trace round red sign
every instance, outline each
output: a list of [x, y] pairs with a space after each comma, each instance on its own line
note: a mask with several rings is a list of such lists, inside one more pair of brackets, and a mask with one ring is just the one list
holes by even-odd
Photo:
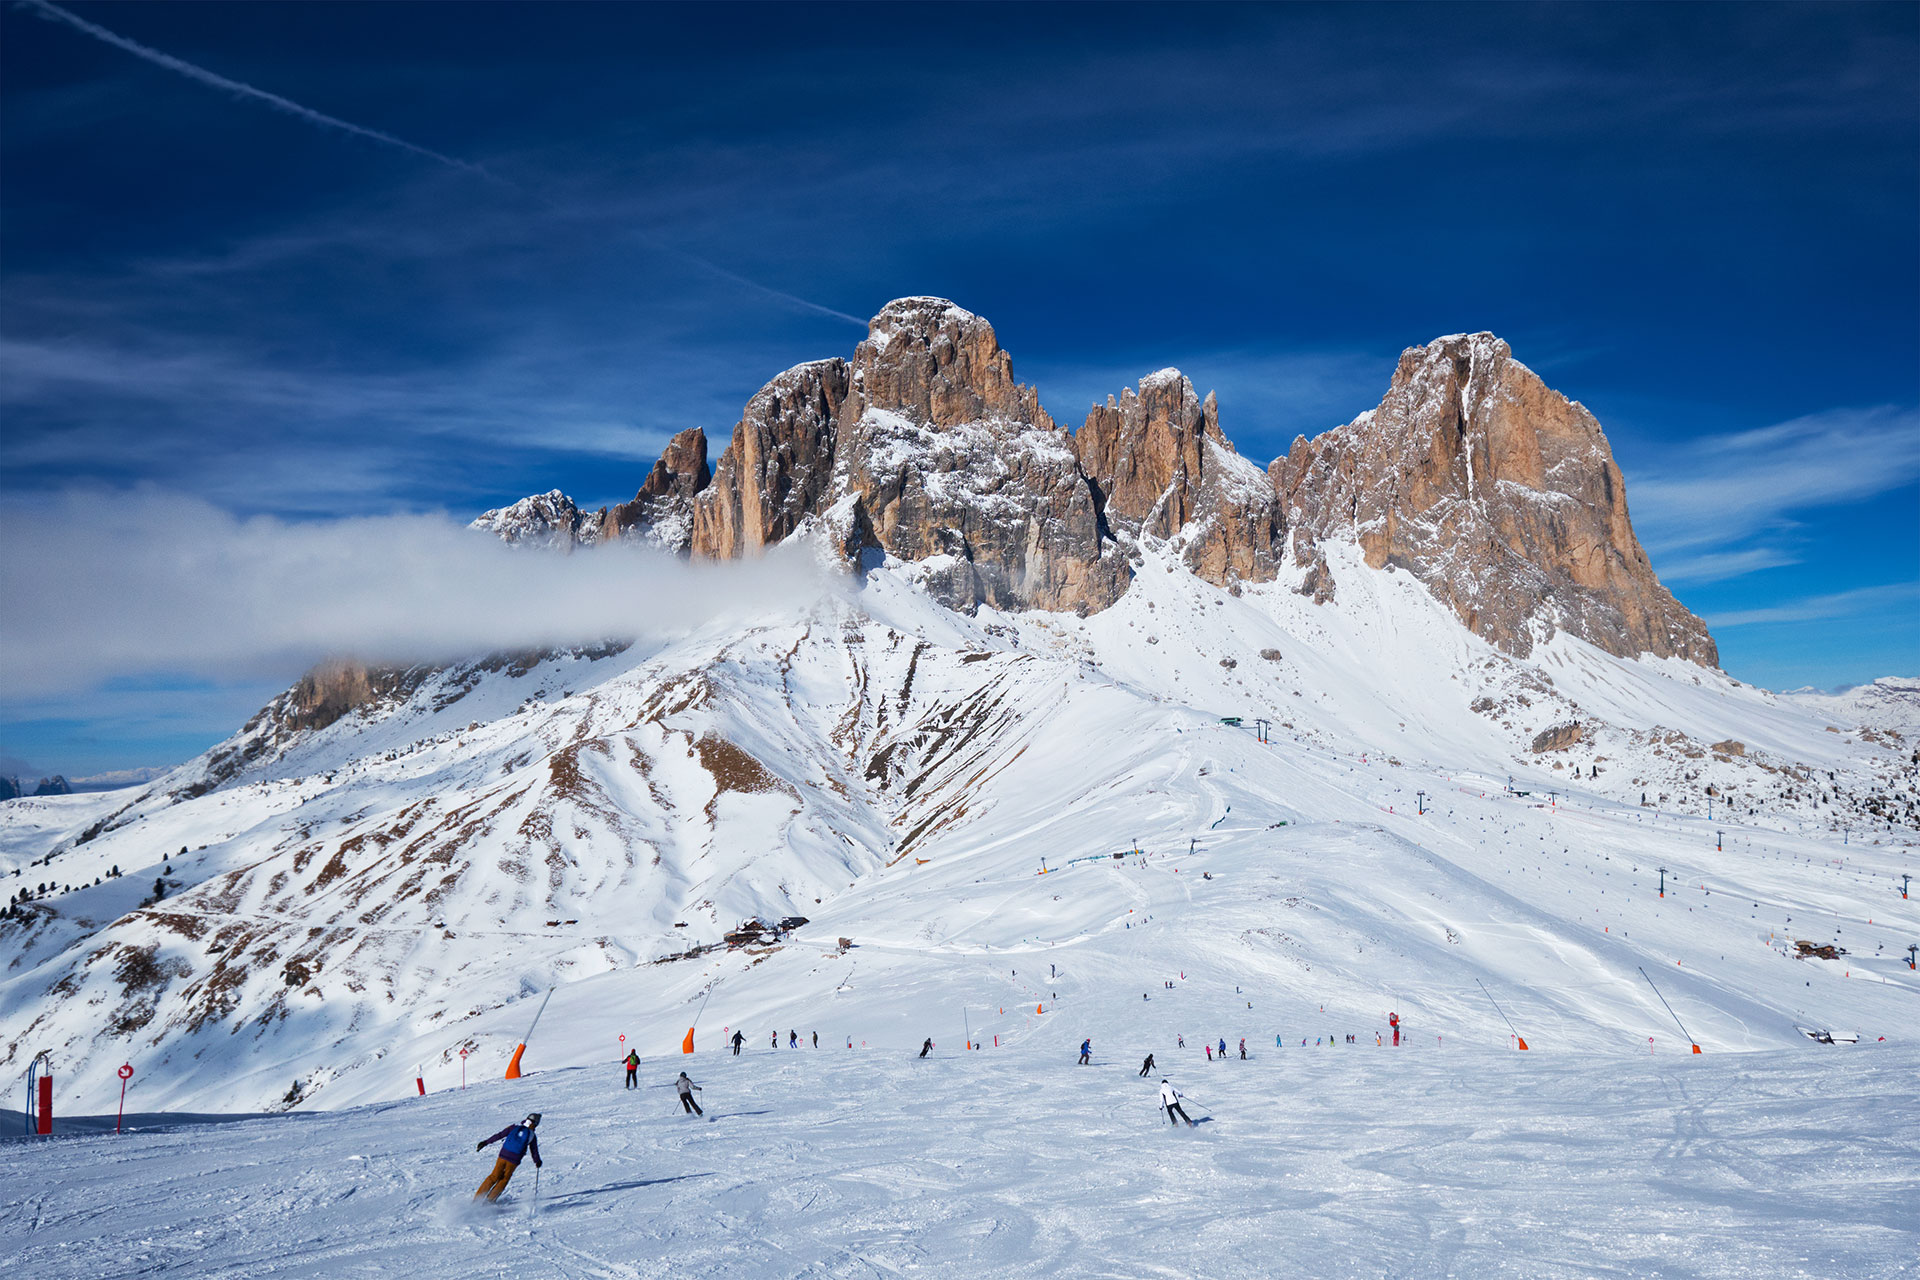
[[120, 1079], [125, 1080], [130, 1079], [134, 1073], [130, 1064], [124, 1064], [118, 1070], [117, 1074]]

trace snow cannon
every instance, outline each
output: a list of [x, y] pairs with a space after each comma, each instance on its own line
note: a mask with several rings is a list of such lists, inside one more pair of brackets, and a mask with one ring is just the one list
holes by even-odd
[[550, 988], [521, 1042], [517, 1046], [509, 1062], [504, 1078], [510, 1080], [521, 1078], [522, 1074], [521, 1065], [523, 1056], [534, 1031], [553, 993], [553, 989]]

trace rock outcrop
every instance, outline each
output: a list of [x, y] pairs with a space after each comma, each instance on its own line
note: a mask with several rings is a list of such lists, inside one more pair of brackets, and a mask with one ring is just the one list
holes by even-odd
[[638, 540], [685, 556], [692, 546], [696, 500], [709, 484], [712, 474], [707, 462], [707, 441], [703, 429], [691, 428], [674, 435], [633, 499], [603, 511], [598, 518], [597, 541]]
[[1031, 387], [1014, 382], [1010, 359], [985, 320], [943, 299], [911, 298], [890, 303], [870, 324], [869, 337], [855, 348], [849, 396], [840, 409], [836, 489], [857, 497], [882, 548], [903, 560], [927, 562], [929, 587], [948, 607], [1099, 611], [1124, 593], [1130, 574], [1119, 548], [1103, 537], [1094, 491], [1079, 467], [1071, 436], [1054, 425]]
[[836, 450], [836, 416], [848, 393], [849, 370], [844, 360], [833, 359], [794, 366], [768, 383], [749, 402], [708, 484], [694, 505], [691, 546], [695, 556], [726, 560], [758, 552], [790, 535], [807, 515], [821, 512], [830, 502]]
[[488, 510], [471, 522], [469, 528], [495, 535], [510, 545], [562, 550], [570, 550], [577, 545], [590, 545], [599, 540], [600, 518], [598, 514], [583, 512], [564, 492], [553, 490], [546, 493], [526, 497], [507, 507]]
[[1615, 654], [1673, 656], [1716, 666], [1718, 652], [1702, 621], [1681, 606], [1658, 580], [1629, 522], [1622, 479], [1600, 427], [1587, 410], [1550, 389], [1492, 334], [1450, 336], [1403, 353], [1386, 397], [1376, 409], [1311, 441], [1301, 438], [1269, 469], [1300, 547], [1333, 535], [1355, 538], [1372, 567], [1399, 566], [1414, 574], [1472, 630], [1509, 653], [1523, 656], [1557, 627]]
[[1186, 533], [1182, 559], [1196, 574], [1220, 586], [1237, 580], [1262, 581], [1274, 578], [1283, 527], [1280, 504], [1266, 474], [1239, 455], [1220, 430], [1215, 396], [1199, 398], [1191, 382], [1175, 369], [1165, 369], [1142, 379], [1137, 393], [1130, 389], [1092, 409], [1074, 440], [1080, 465], [1094, 486], [1108, 527], [1121, 535], [1169, 540]]
[[1176, 370], [1164, 370], [1091, 410], [1077, 434], [1061, 430], [1023, 383], [987, 321], [943, 299], [914, 297], [888, 303], [851, 356], [795, 365], [754, 395], [710, 473], [703, 432], [678, 434], [630, 503], [587, 514], [556, 490], [486, 514], [473, 523], [514, 544], [567, 548], [633, 538], [710, 560], [754, 555], [807, 527], [851, 564], [882, 552], [914, 565], [934, 596], [950, 607], [1098, 611], [1118, 600], [1130, 582], [1129, 554], [1144, 542], [1170, 545], [1192, 572], [1222, 587], [1274, 579], [1290, 556], [1299, 593], [1329, 603], [1338, 589], [1323, 543], [1353, 539], [1371, 567], [1408, 570], [1477, 634], [1517, 657], [1561, 629], [1621, 656], [1675, 656], [1714, 666], [1718, 652], [1704, 625], [1661, 586], [1630, 526], [1621, 475], [1593, 415], [1549, 388], [1492, 334], [1454, 335], [1405, 352], [1379, 407], [1312, 440], [1301, 437], [1263, 472], [1236, 452], [1220, 427], [1218, 405]]

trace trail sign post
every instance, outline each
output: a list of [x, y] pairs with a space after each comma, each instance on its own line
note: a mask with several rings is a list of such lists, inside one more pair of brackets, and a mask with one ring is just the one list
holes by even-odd
[[470, 1050], [463, 1047], [459, 1052], [459, 1056], [461, 1060], [462, 1074], [462, 1082], [461, 1087], [463, 1091], [466, 1089], [466, 1059]]
[[119, 1111], [116, 1121], [116, 1134], [122, 1132], [124, 1113], [124, 1103], [127, 1083], [135, 1072], [129, 1063], [125, 1063], [118, 1069], [117, 1074], [121, 1082]]

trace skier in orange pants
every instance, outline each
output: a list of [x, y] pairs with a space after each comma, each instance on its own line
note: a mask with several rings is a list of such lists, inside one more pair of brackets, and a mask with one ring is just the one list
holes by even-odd
[[534, 1131], [541, 1118], [539, 1113], [531, 1113], [523, 1123], [511, 1125], [476, 1145], [476, 1152], [496, 1142], [501, 1142], [501, 1151], [493, 1168], [474, 1193], [474, 1198], [486, 1197], [490, 1202], [497, 1201], [524, 1157], [530, 1154], [537, 1169], [542, 1163]]

